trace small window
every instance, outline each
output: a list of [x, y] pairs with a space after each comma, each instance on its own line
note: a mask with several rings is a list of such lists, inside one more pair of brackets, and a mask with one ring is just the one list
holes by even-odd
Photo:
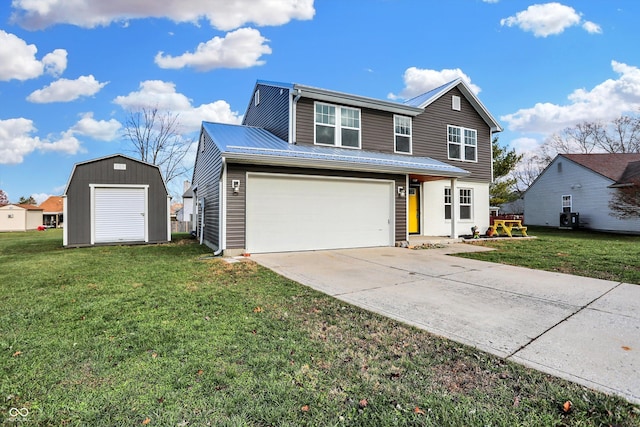
[[361, 131], [360, 110], [355, 108], [343, 107], [321, 103], [315, 103], [315, 144], [324, 145], [353, 148], [360, 148], [361, 144]]
[[448, 150], [448, 159], [477, 162], [477, 131], [473, 129], [469, 129], [455, 126], [447, 126]]
[[261, 90], [257, 89], [254, 95], [254, 105], [257, 106], [260, 102], [260, 91]]
[[461, 109], [461, 100], [459, 96], [454, 96], [456, 95], [452, 96], [452, 109], [456, 111], [460, 111]]
[[460, 213], [460, 220], [468, 220], [472, 219], [472, 189], [459, 189]]
[[562, 212], [571, 212], [572, 210], [572, 196], [570, 195], [563, 195], [562, 198]]
[[410, 117], [400, 116], [394, 115], [394, 122], [395, 152], [397, 153], [412, 154], [412, 136], [411, 138], [412, 131], [411, 126], [412, 122]]
[[450, 221], [451, 217], [452, 203], [451, 192], [451, 188], [447, 187], [444, 190], [444, 199], [445, 215], [445, 219]]

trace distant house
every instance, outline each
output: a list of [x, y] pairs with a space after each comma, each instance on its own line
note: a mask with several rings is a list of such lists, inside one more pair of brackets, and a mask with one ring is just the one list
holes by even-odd
[[486, 230], [489, 225], [489, 187], [492, 180], [492, 137], [502, 129], [464, 81], [457, 79], [403, 103], [377, 99], [298, 84], [258, 81], [252, 92], [242, 125], [203, 122], [192, 181], [195, 205], [195, 227], [200, 242], [226, 254], [389, 246], [408, 240], [410, 235], [451, 236], [468, 233], [474, 225]]
[[37, 206], [25, 204], [9, 204], [0, 206], [0, 232], [15, 231], [23, 231], [34, 230], [43, 225], [43, 209]]
[[625, 185], [629, 177], [640, 173], [640, 154], [563, 154], [557, 156], [524, 193], [524, 212], [525, 220], [528, 225], [555, 226], [566, 228], [588, 227], [593, 230], [632, 233], [640, 233], [640, 218], [621, 219], [611, 214], [609, 203], [620, 185]]
[[43, 209], [43, 224], [48, 227], [53, 228], [58, 228], [63, 226], [64, 217], [63, 214], [63, 196], [51, 196], [38, 206]]
[[171, 241], [170, 204], [171, 199], [158, 167], [120, 154], [110, 156], [75, 164], [63, 196], [65, 224], [63, 238], [63, 246], [89, 246], [103, 244], [159, 243]]
[[190, 181], [184, 181], [184, 192], [182, 196], [183, 202], [183, 208], [181, 212], [181, 217], [178, 219], [181, 221], [190, 222], [190, 230], [194, 229], [193, 225], [194, 201], [194, 196]]

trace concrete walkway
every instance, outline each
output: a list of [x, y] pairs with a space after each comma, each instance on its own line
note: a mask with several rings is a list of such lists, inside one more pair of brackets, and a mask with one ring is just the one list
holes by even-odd
[[448, 256], [449, 253], [485, 249], [466, 244], [452, 244], [442, 249], [414, 250], [388, 247], [290, 253], [254, 254], [251, 259], [293, 280], [352, 304], [387, 316], [502, 357], [601, 391], [622, 396], [640, 405], [640, 286], [528, 269]]

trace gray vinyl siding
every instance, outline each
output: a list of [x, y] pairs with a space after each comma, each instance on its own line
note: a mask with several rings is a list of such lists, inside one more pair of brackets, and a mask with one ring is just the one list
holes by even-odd
[[[220, 211], [219, 183], [221, 178], [222, 166], [222, 160], [221, 153], [206, 132], [202, 132], [198, 148], [198, 152], [192, 180], [192, 188], [196, 189], [194, 195], [197, 201], [204, 197], [204, 229], [203, 242], [208, 246], [214, 249], [219, 249], [220, 235], [219, 213]], [[198, 226], [196, 230], [200, 238], [200, 227]], [[201, 215], [200, 209], [197, 215]]]
[[[462, 168], [472, 173], [465, 180], [480, 182], [490, 182], [492, 178], [491, 173], [492, 153], [490, 128], [474, 108], [456, 87], [425, 108], [423, 113], [413, 119], [413, 156], [428, 157]], [[477, 162], [471, 162], [448, 159], [448, 148], [447, 129], [448, 125], [464, 127], [477, 130]], [[452, 95], [460, 96], [461, 100], [461, 110], [457, 111], [452, 109]]]
[[[425, 112], [412, 119], [412, 156], [428, 157], [454, 165], [471, 172], [468, 180], [476, 182], [488, 182], [492, 181], [491, 170], [492, 157], [491, 142], [491, 131], [487, 124], [456, 87], [425, 108]], [[361, 114], [362, 150], [390, 153], [395, 153], [394, 128], [394, 113], [364, 108], [360, 108]], [[477, 130], [477, 162], [470, 162], [448, 159], [447, 125], [459, 126]], [[296, 114], [297, 144], [314, 145], [314, 99], [303, 98], [297, 103]], [[461, 111], [456, 111], [451, 108], [451, 98], [454, 94], [461, 98]]]
[[[67, 246], [85, 246], [91, 244], [91, 195], [90, 184], [149, 185], [148, 196], [148, 235], [150, 243], [166, 242], [168, 229], [167, 194], [163, 180], [158, 168], [123, 156], [115, 156], [76, 165], [71, 178], [66, 192], [67, 200], [67, 215], [65, 219], [65, 226], [67, 230]], [[126, 170], [114, 170], [114, 163], [126, 164]]]
[[571, 211], [579, 213], [579, 218], [588, 228], [603, 231], [630, 232], [636, 233], [640, 232], [640, 220], [636, 219], [621, 220], [609, 214], [608, 204], [616, 190], [607, 188], [613, 181], [564, 157], [557, 157], [528, 189], [524, 196], [524, 216], [526, 225], [534, 225], [558, 227], [560, 214], [562, 210], [562, 196], [571, 195], [572, 207]]
[[256, 107], [254, 100], [255, 98], [255, 90], [252, 96], [243, 120], [243, 125], [259, 127], [264, 128], [285, 141], [289, 141], [289, 102], [290, 98], [288, 89], [274, 86], [257, 85], [255, 89], [260, 91], [259, 102]]
[[[329, 176], [374, 179], [394, 180], [397, 186], [406, 186], [406, 176], [347, 171], [336, 171], [320, 169], [294, 168], [263, 166], [240, 164], [227, 164], [227, 215], [226, 219], [227, 223], [226, 249], [246, 249], [246, 229], [245, 225], [246, 217], [246, 182], [247, 172], [253, 172]], [[406, 198], [395, 197], [395, 240], [400, 241], [406, 239]], [[240, 179], [240, 194], [233, 194], [230, 185], [232, 179]]]

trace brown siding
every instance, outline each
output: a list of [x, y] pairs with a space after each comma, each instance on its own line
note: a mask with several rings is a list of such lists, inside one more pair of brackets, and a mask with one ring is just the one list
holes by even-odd
[[[227, 232], [226, 245], [227, 249], [244, 249], [246, 245], [245, 235], [246, 229], [245, 225], [246, 219], [246, 180], [247, 172], [280, 173], [325, 176], [394, 180], [397, 186], [405, 186], [407, 178], [403, 175], [394, 175], [349, 171], [336, 171], [321, 169], [274, 167], [238, 164], [227, 164]], [[406, 239], [406, 198], [395, 197], [395, 237], [397, 241]], [[231, 179], [239, 179], [241, 183], [239, 194], [234, 195], [230, 185]]]
[[[67, 215], [65, 219], [65, 228], [67, 226], [68, 246], [77, 246], [90, 245], [91, 239], [90, 184], [112, 184], [149, 185], [148, 209], [149, 213], [148, 224], [149, 242], [154, 243], [167, 241], [168, 218], [167, 207], [167, 192], [159, 170], [155, 167], [126, 157], [118, 156], [111, 157], [77, 165], [70, 180], [69, 186], [67, 190]], [[114, 163], [126, 164], [126, 170], [114, 170]]]
[[[487, 124], [456, 87], [427, 107], [423, 113], [413, 119], [413, 156], [430, 157], [461, 168], [472, 173], [467, 179], [473, 181], [486, 182], [491, 180], [491, 131]], [[447, 144], [447, 125], [460, 126], [477, 130], [478, 162], [468, 162], [448, 159]], [[451, 108], [451, 98], [454, 94], [461, 98], [461, 111], [456, 111]]]

